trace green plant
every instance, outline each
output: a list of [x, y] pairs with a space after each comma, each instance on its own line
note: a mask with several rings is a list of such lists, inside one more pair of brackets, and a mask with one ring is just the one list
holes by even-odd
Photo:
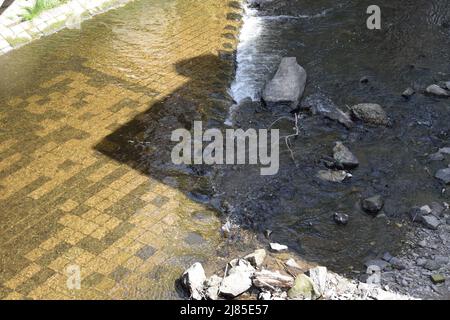
[[67, 2], [69, 0], [36, 0], [36, 2], [33, 7], [30, 7], [26, 8], [26, 12], [22, 17], [25, 21], [30, 20], [31, 20], [45, 10], [53, 8], [59, 5]]

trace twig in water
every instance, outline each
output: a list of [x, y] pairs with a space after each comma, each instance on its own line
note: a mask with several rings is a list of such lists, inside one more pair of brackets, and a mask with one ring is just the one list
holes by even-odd
[[290, 138], [297, 137], [300, 135], [299, 122], [299, 116], [296, 112], [295, 117], [295, 127], [293, 128], [295, 132], [296, 133], [286, 136], [280, 138], [280, 139], [284, 138], [285, 140], [286, 145], [291, 155], [292, 160], [295, 162], [295, 158], [294, 153], [291, 147], [290, 142]]

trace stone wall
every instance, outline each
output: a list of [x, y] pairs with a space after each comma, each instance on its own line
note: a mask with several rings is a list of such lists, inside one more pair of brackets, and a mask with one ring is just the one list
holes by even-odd
[[82, 21], [90, 18], [95, 15], [123, 5], [134, 0], [69, 0], [67, 3], [43, 12], [31, 20], [25, 21], [21, 18], [21, 14], [26, 6], [32, 6], [35, 1], [31, 0], [15, 0], [17, 1], [0, 16], [0, 55], [22, 46], [34, 40], [53, 33], [65, 28], [75, 28], [79, 27]]

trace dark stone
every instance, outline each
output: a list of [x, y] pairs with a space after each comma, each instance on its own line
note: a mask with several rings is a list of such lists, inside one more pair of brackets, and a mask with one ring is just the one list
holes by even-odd
[[408, 88], [402, 93], [402, 97], [406, 98], [404, 99], [409, 99], [411, 97], [415, 94], [415, 92], [413, 88]]
[[433, 260], [429, 260], [425, 263], [424, 268], [430, 271], [435, 271], [440, 269], [440, 264]]
[[349, 216], [347, 214], [339, 213], [334, 213], [333, 216], [334, 221], [339, 225], [347, 225], [349, 220]]
[[384, 202], [381, 196], [377, 195], [363, 200], [362, 202], [362, 206], [363, 210], [370, 214], [376, 215], [383, 207], [384, 206]]
[[403, 270], [407, 268], [406, 267], [405, 262], [400, 259], [396, 257], [393, 257], [389, 262], [392, 266], [394, 268], [399, 270]]
[[342, 166], [346, 169], [352, 169], [358, 167], [359, 163], [359, 162], [355, 155], [341, 142], [336, 142], [335, 146], [333, 150], [334, 154], [334, 160], [335, 158], [337, 164]]

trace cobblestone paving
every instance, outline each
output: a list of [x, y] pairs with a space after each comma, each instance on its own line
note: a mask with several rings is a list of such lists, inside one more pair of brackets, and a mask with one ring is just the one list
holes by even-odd
[[[204, 224], [191, 218], [194, 213], [205, 210], [201, 205], [190, 200], [179, 190], [172, 188], [142, 171], [135, 170], [133, 164], [118, 161], [96, 150], [96, 147], [107, 136], [170, 95], [190, 80], [176, 72], [174, 65], [180, 61], [202, 61], [197, 58], [206, 55], [217, 56], [222, 49], [232, 50], [236, 40], [231, 40], [236, 35], [238, 22], [232, 17], [237, 10], [233, 4], [222, 0], [189, 1], [191, 0], [137, 1], [109, 16], [106, 14], [86, 23], [81, 31], [68, 31], [69, 35], [55, 35], [0, 58], [0, 299], [150, 299], [151, 298], [175, 298], [174, 282], [187, 262], [183, 260], [193, 256], [206, 258], [212, 253], [219, 240], [218, 230], [220, 225], [217, 217]], [[35, 69], [20, 72], [18, 77], [24, 80], [15, 82], [14, 72], [25, 56], [33, 56], [35, 52], [55, 50], [55, 43], [71, 40], [71, 32], [77, 32], [78, 41], [63, 50], [71, 51], [65, 67], [47, 61], [46, 63], [33, 62]], [[96, 33], [94, 27], [123, 15], [128, 18], [112, 25], [112, 38], [93, 43], [82, 39], [84, 34]], [[133, 58], [116, 48], [121, 32], [129, 32], [129, 46], [138, 45], [141, 40], [141, 48], [154, 51], [134, 52]], [[154, 23], [145, 30], [136, 30], [133, 37], [131, 18], [142, 21], [160, 21], [159, 14], [170, 17], [170, 23]], [[71, 266], [79, 266], [81, 271], [81, 290], [71, 289], [67, 284], [72, 279]], [[206, 240], [197, 246], [184, 240], [192, 235], [202, 235]], [[214, 65], [191, 66], [194, 71], [198, 68], [217, 68]], [[232, 73], [231, 62], [223, 72]]]

